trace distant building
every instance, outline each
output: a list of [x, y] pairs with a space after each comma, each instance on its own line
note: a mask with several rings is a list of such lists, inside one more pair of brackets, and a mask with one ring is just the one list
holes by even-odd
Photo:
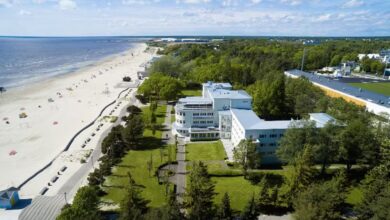
[[9, 209], [13, 207], [18, 203], [19, 199], [18, 189], [14, 187], [11, 187], [5, 190], [1, 191], [0, 192], [0, 208], [2, 208]]
[[[249, 139], [256, 143], [257, 149], [262, 155], [262, 163], [267, 164], [280, 163], [275, 154], [280, 139], [284, 133], [292, 124], [293, 120], [266, 121], [258, 117], [252, 110], [252, 97], [243, 90], [232, 90], [232, 86], [228, 83], [215, 83], [209, 82], [203, 84], [202, 97], [189, 97], [180, 99], [175, 107], [176, 113], [176, 120], [173, 125], [174, 131], [179, 135], [194, 141], [201, 140], [226, 139], [235, 147], [239, 144], [241, 140]], [[310, 120], [316, 121], [316, 127], [322, 127], [333, 118], [326, 114], [320, 113], [318, 114], [310, 114]]]
[[289, 70], [284, 72], [286, 76], [293, 78], [304, 77], [308, 79], [316, 86], [320, 88], [328, 95], [332, 97], [339, 97], [344, 99], [349, 102], [352, 102], [358, 105], [366, 107], [368, 111], [369, 111], [375, 114], [380, 114], [385, 113], [390, 114], [390, 97], [385, 95], [380, 94], [364, 90], [364, 89], [354, 87], [336, 80], [332, 80], [328, 78], [310, 73], [298, 70]]
[[360, 61], [363, 60], [364, 57], [368, 57], [370, 59], [379, 59], [381, 58], [380, 54], [358, 54], [358, 57]]

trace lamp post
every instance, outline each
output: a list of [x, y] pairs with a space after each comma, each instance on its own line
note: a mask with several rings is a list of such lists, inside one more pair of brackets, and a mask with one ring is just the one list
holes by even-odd
[[65, 204], [69, 204], [67, 202], [66, 192], [64, 192], [64, 193]]

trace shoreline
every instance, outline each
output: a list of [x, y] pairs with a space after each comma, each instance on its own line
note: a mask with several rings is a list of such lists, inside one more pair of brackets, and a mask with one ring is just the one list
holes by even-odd
[[[1, 179], [0, 186], [2, 190], [10, 186], [17, 186], [52, 160], [56, 158], [52, 165], [29, 182], [22, 188], [20, 193], [21, 197], [35, 197], [39, 192], [59, 170], [65, 163], [68, 168], [60, 177], [59, 181], [53, 184], [53, 189], [49, 190], [51, 195], [56, 194], [56, 188], [60, 188], [60, 182], [64, 181], [82, 165], [80, 161], [87, 153], [92, 151], [97, 147], [93, 139], [97, 139], [101, 135], [94, 127], [85, 129], [74, 141], [67, 151], [62, 151], [74, 134], [93, 120], [107, 103], [112, 102], [119, 92], [130, 85], [122, 82], [122, 76], [127, 75], [135, 80], [141, 64], [151, 59], [153, 55], [144, 51], [147, 46], [143, 43], [135, 43], [134, 47], [129, 50], [111, 56], [97, 62], [92, 65], [64, 75], [54, 77], [41, 82], [9, 90], [0, 97], [0, 170], [5, 178]], [[18, 118], [16, 114], [22, 111], [27, 113], [27, 118]], [[117, 107], [107, 109], [99, 120], [110, 111], [115, 111]], [[81, 148], [86, 139], [91, 140], [85, 148]], [[109, 123], [105, 123], [101, 130], [107, 129]], [[8, 118], [9, 124], [5, 124], [4, 118]], [[73, 88], [67, 91], [67, 85]], [[52, 96], [53, 102], [48, 101]], [[98, 71], [104, 71], [101, 75]], [[12, 150], [16, 153], [11, 155]], [[91, 138], [89, 132], [93, 134]]]
[[100, 59], [89, 61], [87, 62], [92, 62], [84, 66], [75, 69], [68, 72], [56, 75], [46, 77], [40, 80], [30, 82], [23, 85], [14, 86], [10, 87], [3, 87], [7, 90], [0, 95], [0, 105], [3, 101], [4, 97], [11, 96], [19, 95], [24, 90], [39, 90], [41, 89], [39, 84], [43, 83], [44, 84], [52, 83], [58, 80], [63, 80], [73, 76], [73, 77], [78, 74], [82, 74], [86, 71], [92, 70], [94, 68], [98, 67], [98, 66], [111, 61], [128, 53], [134, 49], [138, 46], [145, 43], [139, 42], [141, 43], [133, 43], [133, 47], [121, 52], [109, 55], [106, 56]]

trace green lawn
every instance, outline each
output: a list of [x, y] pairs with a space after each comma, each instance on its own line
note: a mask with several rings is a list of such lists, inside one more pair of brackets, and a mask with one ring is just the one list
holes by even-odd
[[181, 93], [182, 91], [182, 96], [186, 97], [189, 96], [202, 96], [202, 90], [182, 90]]
[[[127, 172], [130, 172], [137, 184], [143, 186], [143, 190], [142, 194], [144, 198], [151, 201], [150, 204], [151, 207], [160, 207], [166, 202], [165, 190], [165, 186], [159, 184], [157, 179], [154, 175], [159, 165], [168, 161], [168, 154], [171, 153], [171, 159], [176, 160], [174, 146], [162, 146], [160, 141], [161, 135], [161, 131], [157, 131], [153, 137], [151, 130], [145, 129], [144, 134], [145, 137], [143, 141], [143, 150], [131, 150], [126, 154], [121, 163], [114, 167], [112, 175], [107, 178], [104, 184], [105, 185], [104, 189], [108, 194], [103, 197], [103, 201], [109, 201], [119, 203], [123, 198], [125, 191], [124, 187], [128, 184]], [[157, 123], [162, 124], [164, 121], [166, 106], [159, 106], [157, 110]], [[152, 156], [153, 170], [150, 175], [147, 166], [147, 161], [149, 161]], [[149, 111], [148, 106], [142, 109], [145, 112]]]
[[361, 189], [358, 187], [353, 187], [349, 192], [347, 195], [346, 201], [347, 203], [352, 205], [356, 205], [361, 202], [363, 198], [363, 194]]
[[362, 88], [362, 89], [374, 92], [385, 95], [390, 96], [390, 83], [349, 83], [350, 85], [355, 87]]
[[214, 141], [216, 142], [211, 142], [191, 143], [186, 145], [186, 160], [193, 161], [197, 161], [218, 160], [223, 160], [227, 157], [223, 146], [221, 141]]
[[229, 195], [232, 209], [239, 211], [243, 210], [248, 201], [254, 193], [255, 199], [259, 191], [260, 187], [252, 184], [247, 180], [246, 180], [242, 176], [238, 177], [213, 177], [212, 180], [216, 183], [215, 188], [216, 195], [214, 200], [216, 204], [220, 204], [223, 196], [226, 191]]

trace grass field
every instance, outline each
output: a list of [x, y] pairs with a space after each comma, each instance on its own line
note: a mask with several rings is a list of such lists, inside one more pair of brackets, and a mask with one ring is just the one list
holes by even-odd
[[217, 141], [215, 142], [211, 142], [191, 143], [186, 145], [186, 159], [190, 161], [197, 161], [218, 160], [223, 160], [227, 157], [223, 146], [221, 141]]
[[[105, 185], [104, 189], [108, 194], [102, 198], [105, 201], [110, 201], [118, 203], [122, 200], [125, 194], [125, 187], [128, 183], [127, 172], [130, 172], [136, 183], [143, 187], [142, 195], [145, 199], [150, 200], [150, 207], [160, 207], [166, 202], [165, 189], [164, 185], [160, 185], [154, 174], [159, 165], [168, 161], [168, 153], [171, 153], [171, 158], [175, 159], [175, 153], [174, 146], [161, 146], [161, 131], [157, 131], [153, 137], [151, 130], [145, 129], [144, 134], [144, 139], [142, 149], [144, 150], [131, 150], [126, 154], [121, 163], [114, 167], [112, 175], [107, 178], [104, 184]], [[157, 123], [162, 124], [164, 121], [166, 106], [159, 106], [157, 110]], [[154, 170], [149, 174], [147, 166], [147, 161], [150, 161], [150, 158], [152, 158]], [[144, 112], [150, 111], [148, 107], [143, 109]]]
[[385, 95], [390, 96], [390, 83], [349, 83], [349, 85], [359, 88], [381, 94]]
[[232, 209], [236, 211], [242, 211], [245, 206], [253, 194], [255, 195], [255, 199], [258, 194], [260, 187], [252, 184], [247, 180], [240, 176], [241, 177], [213, 177], [212, 179], [215, 183], [215, 191], [217, 194], [214, 199], [216, 204], [220, 204], [223, 196], [226, 191], [229, 195]]

